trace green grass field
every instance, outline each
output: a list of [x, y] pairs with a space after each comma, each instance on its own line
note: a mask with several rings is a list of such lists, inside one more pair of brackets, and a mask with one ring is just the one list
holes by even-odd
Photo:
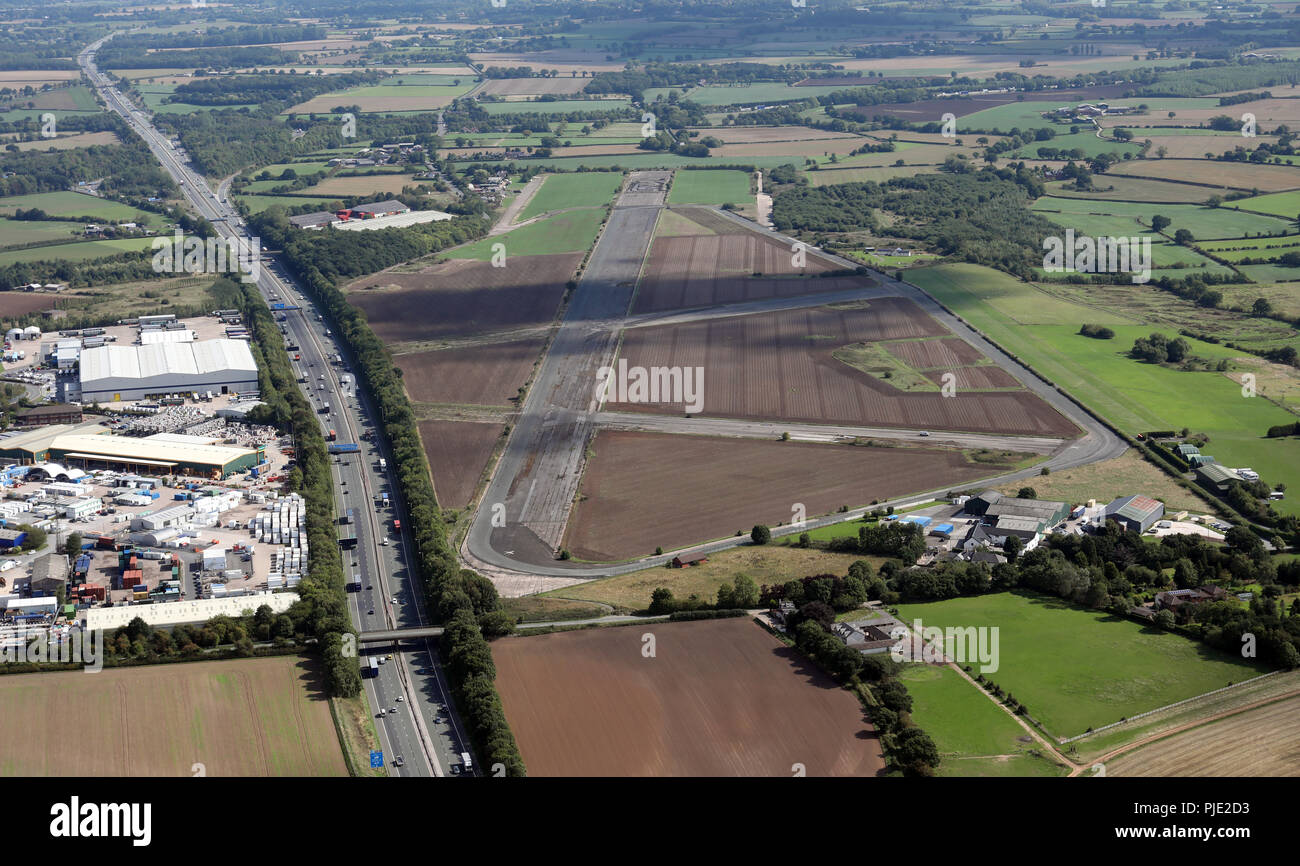
[[[1300, 214], [1300, 190], [1265, 195], [1235, 201], [1231, 204], [1249, 210], [1272, 214], [1291, 220], [1296, 220]], [[1300, 184], [1300, 175], [1296, 180]]]
[[521, 221], [547, 212], [580, 207], [599, 207], [610, 203], [622, 183], [622, 175], [606, 172], [587, 172], [571, 174], [558, 174], [547, 176], [537, 193], [517, 218]]
[[930, 735], [942, 755], [938, 776], [1056, 776], [1065, 774], [1067, 769], [1046, 759], [1027, 754], [1030, 748], [1042, 748], [1016, 721], [989, 698], [950, 667], [913, 663], [904, 667], [899, 676], [913, 699], [912, 720]]
[[252, 213], [260, 213], [273, 205], [279, 205], [287, 208], [307, 204], [317, 205], [322, 209], [331, 202], [337, 200], [339, 197], [317, 197], [257, 195], [238, 195], [238, 199], [247, 205]]
[[589, 112], [594, 116], [603, 113], [621, 110], [631, 107], [631, 102], [627, 99], [567, 100], [543, 101], [493, 102], [480, 103], [480, 106], [490, 115], [525, 113], [552, 114], [566, 114], [578, 112]]
[[[1176, 337], [1175, 329], [1126, 322], [1103, 308], [1084, 306], [1046, 295], [1031, 285], [995, 271], [971, 265], [943, 265], [909, 272], [908, 279], [926, 289], [965, 320], [1131, 435], [1145, 430], [1190, 428], [1211, 438], [1204, 451], [1231, 467], [1252, 467], [1270, 484], [1300, 485], [1300, 439], [1264, 439], [1269, 426], [1293, 422], [1296, 416], [1266, 399], [1243, 397], [1240, 384], [1217, 372], [1186, 372], [1132, 360], [1125, 355], [1135, 339], [1157, 330]], [[1237, 357], [1242, 352], [1192, 339], [1193, 354], [1212, 359]], [[1117, 333], [1113, 340], [1098, 340], [1077, 335], [1079, 322], [1110, 325]], [[1297, 513], [1296, 502], [1288, 498], [1274, 507], [1285, 513]], [[1052, 322], [1066, 315], [1069, 325]]]
[[164, 220], [158, 215], [136, 209], [127, 205], [89, 195], [68, 191], [53, 192], [0, 198], [0, 215], [12, 215], [17, 208], [39, 208], [54, 217], [90, 217], [104, 220], [123, 221], [132, 221], [142, 224], [158, 224]]
[[1128, 236], [1149, 233], [1151, 217], [1159, 213], [1173, 221], [1164, 231], [1170, 236], [1179, 229], [1188, 229], [1196, 239], [1237, 238], [1260, 233], [1271, 234], [1289, 229], [1287, 221], [1274, 217], [1240, 212], [1228, 206], [1216, 209], [1192, 204], [1104, 201], [1044, 196], [1033, 204], [1032, 209], [1061, 225], [1074, 227], [1076, 231], [1096, 235]]
[[1067, 737], [1194, 696], [1265, 673], [1269, 668], [1230, 657], [1189, 639], [1099, 612], [1077, 608], [1053, 598], [1002, 593], [923, 604], [900, 605], [900, 618], [910, 624], [919, 619], [928, 627], [998, 627], [998, 670], [984, 675], [1012, 693], [1053, 736]]
[[503, 234], [483, 239], [446, 252], [449, 257], [463, 259], [490, 260], [493, 255], [493, 245], [500, 243], [504, 245], [507, 257], [583, 251], [591, 247], [604, 216], [603, 209], [585, 209], [557, 215]]
[[[958, 131], [999, 129], [1005, 132], [1015, 127], [1026, 129], [1048, 127], [1067, 132], [1071, 124], [1054, 124], [1042, 118], [1042, 113], [1058, 107], [1056, 103], [1048, 101], [1026, 101], [1011, 103], [979, 111], [958, 119]], [[1147, 104], [1148, 114], [1124, 118], [1130, 123], [1136, 125], [1157, 122], [1168, 122], [1166, 115], [1169, 110], [1179, 111], [1217, 107], [1218, 100], [1213, 98], [1163, 98], [1144, 97], [1128, 100], [1114, 100], [1115, 104], [1134, 105]], [[1064, 137], [1059, 135], [1053, 141], [1044, 143], [1051, 146]], [[1084, 129], [1087, 124], [1072, 124]]]
[[728, 203], [742, 204], [752, 199], [750, 175], [746, 172], [733, 170], [696, 170], [675, 172], [668, 200], [669, 204], [699, 204], [720, 205]]
[[257, 108], [257, 104], [211, 105], [194, 104], [182, 102], [163, 102], [166, 98], [172, 95], [178, 85], [172, 84], [143, 84], [137, 86], [142, 101], [149, 110], [156, 114], [186, 114], [202, 111], [248, 108], [253, 109]]
[[705, 86], [692, 89], [688, 97], [691, 101], [703, 106], [746, 105], [761, 103], [776, 103], [807, 100], [845, 88], [838, 85], [822, 85], [797, 87], [781, 82], [761, 82], [738, 86]]
[[1140, 149], [1140, 143], [1130, 141], [1126, 143], [1097, 137], [1093, 131], [1087, 131], [1074, 134], [1060, 134], [1047, 141], [1036, 141], [1022, 147], [1008, 155], [1017, 158], [1038, 158], [1039, 148], [1057, 149], [1063, 151], [1081, 150], [1083, 158], [1092, 158], [1104, 153], [1122, 154], [1126, 152], [1135, 153]]
[[59, 260], [73, 262], [86, 261], [150, 248], [153, 237], [134, 238], [77, 242], [10, 251], [0, 253], [0, 267], [5, 267], [19, 262], [52, 261]]
[[36, 221], [5, 219], [0, 219], [0, 248], [58, 239], [70, 239], [74, 236], [81, 234], [85, 224], [68, 221]]

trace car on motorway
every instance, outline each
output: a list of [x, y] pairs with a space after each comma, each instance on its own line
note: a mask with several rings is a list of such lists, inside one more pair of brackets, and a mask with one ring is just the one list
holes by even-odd
[[404, 758], [401, 756], [397, 756], [394, 762], [395, 766], [400, 767], [404, 766]]
[[398, 695], [395, 700], [398, 702], [403, 702], [405, 701], [405, 697], [401, 695]]
[[393, 706], [388, 708], [388, 713], [391, 714], [396, 714], [398, 710], [396, 706]]
[[920, 431], [919, 436], [924, 437], [929, 437], [931, 434], [927, 431]]
[[386, 657], [387, 660], [392, 660], [393, 658], [393, 654], [389, 653]]
[[385, 538], [382, 543], [385, 546], [389, 546], [391, 541], [387, 538]]
[[373, 608], [368, 611], [368, 615], [373, 615], [375, 614], [375, 610]]

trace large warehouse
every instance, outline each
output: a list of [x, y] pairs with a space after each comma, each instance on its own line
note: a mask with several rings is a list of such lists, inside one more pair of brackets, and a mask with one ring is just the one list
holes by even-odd
[[125, 401], [182, 392], [246, 393], [258, 391], [258, 374], [249, 343], [225, 338], [189, 343], [166, 343], [136, 346], [108, 345], [85, 350], [81, 354], [80, 365], [81, 403]]
[[11, 459], [25, 465], [59, 464], [50, 471], [61, 472], [63, 466], [91, 470], [105, 468], [138, 473], [191, 475], [217, 479], [257, 466], [265, 459], [264, 447], [248, 448], [212, 443], [205, 438], [164, 434], [141, 438], [112, 435], [101, 425], [90, 423], [81, 425], [55, 425], [0, 438], [0, 459]]

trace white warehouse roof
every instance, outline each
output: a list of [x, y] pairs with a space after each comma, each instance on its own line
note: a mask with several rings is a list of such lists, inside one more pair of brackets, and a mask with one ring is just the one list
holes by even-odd
[[146, 330], [141, 332], [140, 336], [141, 344], [145, 346], [169, 343], [186, 343], [195, 341], [195, 332], [187, 329], [174, 329], [172, 330]]
[[213, 390], [256, 391], [258, 386], [257, 368], [248, 342], [244, 340], [215, 339], [209, 341], [132, 346], [109, 345], [83, 350], [81, 354], [80, 381], [83, 401], [134, 399], [158, 393]]
[[170, 376], [200, 376], [238, 370], [256, 372], [256, 367], [249, 345], [246, 341], [216, 339], [206, 341], [187, 343], [168, 343], [138, 346], [107, 345], [83, 351], [81, 361], [81, 382], [114, 379], [158, 379]]
[[151, 626], [161, 626], [205, 622], [215, 616], [222, 615], [238, 617], [246, 610], [254, 611], [265, 603], [276, 613], [282, 613], [300, 598], [296, 592], [267, 592], [235, 597], [148, 604], [120, 605], [109, 608], [92, 608], [85, 611], [85, 627], [90, 630], [112, 630], [129, 624], [132, 619], [138, 616]]

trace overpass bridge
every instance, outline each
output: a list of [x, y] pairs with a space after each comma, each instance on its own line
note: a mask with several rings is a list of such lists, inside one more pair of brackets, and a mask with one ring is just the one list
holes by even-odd
[[432, 637], [440, 637], [444, 630], [442, 626], [427, 626], [425, 627], [413, 627], [384, 630], [378, 630], [362, 632], [358, 635], [358, 642], [362, 644], [395, 643], [404, 640], [422, 639]]

